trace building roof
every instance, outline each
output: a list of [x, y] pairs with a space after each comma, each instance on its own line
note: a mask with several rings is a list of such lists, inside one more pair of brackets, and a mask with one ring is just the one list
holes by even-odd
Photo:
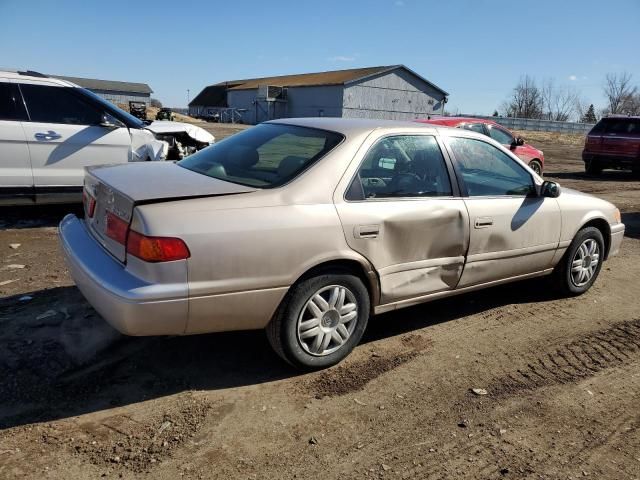
[[148, 94], [153, 93], [153, 91], [148, 84], [140, 83], [117, 81], [93, 79], [87, 78], [53, 75], [48, 75], [48, 76], [59, 79], [68, 81], [90, 90], [106, 90], [127, 92]]
[[392, 65], [390, 66], [380, 66], [300, 74], [256, 78], [226, 81], [205, 87], [202, 92], [193, 99], [189, 105], [209, 105], [203, 101], [208, 99], [214, 89], [239, 90], [256, 89], [262, 85], [282, 87], [294, 87], [336, 85], [349, 84], [376, 75], [389, 72], [398, 69], [403, 69], [407, 71], [446, 95], [448, 93], [415, 72], [403, 65]]

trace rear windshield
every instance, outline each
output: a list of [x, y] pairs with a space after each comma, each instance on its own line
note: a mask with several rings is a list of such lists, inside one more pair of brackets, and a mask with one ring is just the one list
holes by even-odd
[[273, 188], [287, 183], [331, 150], [342, 141], [343, 136], [338, 133], [309, 128], [279, 124], [262, 124], [239, 133], [194, 154], [179, 162], [179, 166], [211, 177], [243, 185], [262, 188]]
[[626, 118], [603, 118], [596, 124], [590, 132], [590, 134], [608, 133], [615, 134], [640, 135], [640, 119], [636, 118]]

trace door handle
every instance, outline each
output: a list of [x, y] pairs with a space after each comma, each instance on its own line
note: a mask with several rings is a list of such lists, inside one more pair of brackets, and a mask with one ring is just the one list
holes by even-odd
[[40, 132], [34, 135], [37, 140], [45, 141], [50, 140], [60, 139], [61, 135], [54, 131], [49, 131], [44, 133]]
[[489, 217], [477, 217], [475, 221], [475, 228], [478, 229], [482, 228], [486, 228], [492, 225], [493, 225], [493, 219]]
[[364, 239], [371, 238], [377, 238], [380, 230], [379, 225], [360, 225], [355, 228], [354, 233], [355, 238], [360, 238]]

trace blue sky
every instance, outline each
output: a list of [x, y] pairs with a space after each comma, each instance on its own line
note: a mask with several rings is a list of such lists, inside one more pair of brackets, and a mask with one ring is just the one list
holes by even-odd
[[165, 106], [186, 106], [188, 88], [192, 99], [205, 85], [229, 79], [329, 70], [378, 65], [404, 64], [450, 93], [448, 109], [468, 113], [492, 113], [507, 96], [522, 74], [531, 74], [538, 79], [555, 78], [558, 85], [574, 85], [586, 100], [603, 107], [602, 84], [606, 73], [628, 71], [640, 86], [640, 0], [580, 1], [427, 0], [313, 1], [150, 1], [0, 0], [0, 68], [28, 68], [47, 73], [149, 83]]

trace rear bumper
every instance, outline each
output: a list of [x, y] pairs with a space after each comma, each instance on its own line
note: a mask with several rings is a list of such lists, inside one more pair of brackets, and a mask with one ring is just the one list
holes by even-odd
[[619, 253], [620, 248], [624, 235], [625, 230], [625, 226], [623, 223], [619, 223], [611, 226], [611, 233], [610, 246], [607, 258], [609, 258]]
[[635, 168], [640, 167], [640, 158], [633, 156], [623, 156], [617, 155], [597, 154], [591, 153], [587, 151], [582, 151], [582, 158], [585, 163], [586, 162], [593, 160], [597, 161], [602, 168]]
[[148, 283], [128, 272], [126, 268], [105, 251], [86, 229], [83, 222], [73, 215], [67, 215], [60, 224], [59, 233], [63, 252], [72, 277], [79, 289], [88, 301], [108, 323], [123, 334], [132, 335], [166, 335], [183, 334], [186, 328], [188, 313], [188, 287], [186, 283], [169, 285]]

